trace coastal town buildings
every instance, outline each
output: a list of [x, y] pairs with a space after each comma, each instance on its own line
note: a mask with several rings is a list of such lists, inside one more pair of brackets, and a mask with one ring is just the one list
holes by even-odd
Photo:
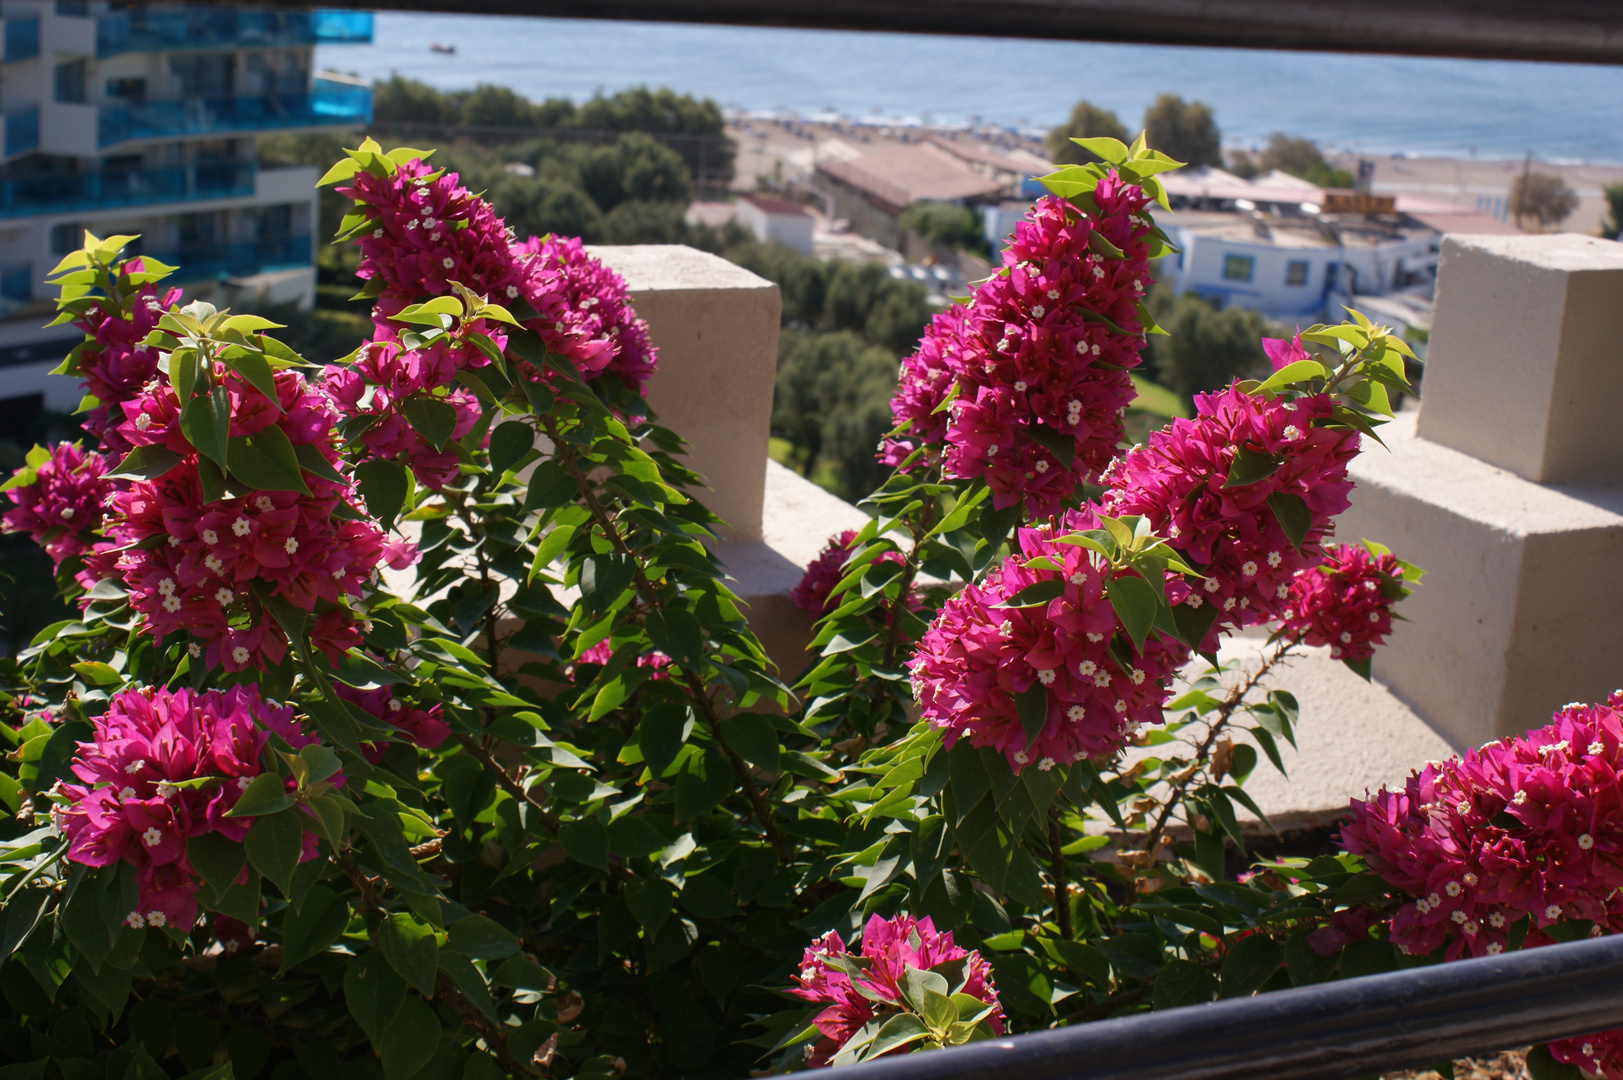
[[5, 116], [0, 158], [0, 401], [22, 399], [57, 410], [72, 410], [80, 403], [74, 381], [48, 374], [82, 335], [68, 327], [42, 328], [54, 311], [44, 278], [64, 254], [80, 247], [84, 233], [137, 236], [126, 249], [180, 267], [173, 280], [192, 296], [231, 306], [311, 305], [315, 294], [316, 168], [263, 168], [257, 162], [256, 138], [268, 134], [361, 126], [371, 121], [371, 89], [363, 80], [312, 71], [315, 45], [371, 42], [370, 12], [264, 9], [172, 3], [128, 4], [91, 0], [5, 0], [0, 111]]
[[760, 242], [777, 242], [808, 255], [813, 253], [814, 217], [799, 204], [786, 199], [755, 195], [746, 195], [737, 200], [735, 221], [751, 231]]
[[1267, 173], [1248, 181], [1218, 169], [1169, 175], [1165, 181], [1172, 212], [1159, 212], [1156, 219], [1180, 251], [1159, 261], [1158, 275], [1180, 293], [1193, 292], [1221, 305], [1236, 304], [1276, 318], [1320, 319], [1358, 298], [1410, 293], [1429, 298], [1433, 290], [1442, 236], [1451, 233], [1519, 235], [1517, 228], [1466, 206], [1418, 198], [1323, 189], [1283, 173]]

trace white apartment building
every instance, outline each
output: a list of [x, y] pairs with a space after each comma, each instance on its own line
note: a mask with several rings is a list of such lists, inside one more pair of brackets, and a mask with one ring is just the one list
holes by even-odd
[[260, 168], [255, 138], [262, 135], [364, 125], [371, 121], [371, 90], [362, 80], [312, 71], [315, 44], [371, 42], [372, 13], [84, 0], [0, 0], [0, 115], [0, 400], [39, 397], [46, 408], [71, 411], [79, 401], [73, 381], [47, 374], [80, 336], [68, 328], [43, 329], [53, 313], [52, 295], [43, 278], [64, 254], [80, 246], [85, 229], [99, 235], [140, 234], [129, 249], [180, 267], [171, 280], [193, 297], [229, 305], [314, 302], [317, 211], [316, 168]]

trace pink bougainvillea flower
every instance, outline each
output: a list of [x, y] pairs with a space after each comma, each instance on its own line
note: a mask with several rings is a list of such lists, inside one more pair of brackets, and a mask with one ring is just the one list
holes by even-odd
[[60, 443], [50, 449], [48, 457], [33, 468], [33, 482], [6, 490], [14, 508], [0, 515], [0, 526], [7, 532], [25, 532], [42, 547], [58, 566], [66, 559], [89, 551], [96, 542], [95, 532], [102, 524], [105, 503], [113, 484], [104, 477], [109, 467], [106, 457], [94, 451], [84, 451], [73, 443]]
[[[254, 687], [237, 686], [225, 691], [130, 689], [114, 695], [106, 712], [92, 720], [93, 740], [80, 744], [71, 768], [79, 782], [62, 786], [67, 802], [56, 817], [69, 842], [68, 859], [94, 867], [126, 862], [136, 868], [141, 900], [127, 920], [131, 926], [170, 926], [186, 931], [196, 922], [198, 884], [187, 855], [186, 840], [213, 832], [241, 842], [253, 821], [224, 816], [261, 770], [261, 754], [272, 731], [289, 738], [297, 746], [314, 741], [301, 733], [289, 708], [279, 708], [264, 701]], [[208, 780], [199, 787], [186, 782]]]
[[[971, 584], [946, 602], [919, 644], [912, 661], [912, 681], [923, 719], [943, 729], [949, 749], [960, 738], [1001, 752], [1016, 773], [1032, 764], [1044, 771], [1082, 758], [1113, 755], [1139, 725], [1160, 723], [1172, 673], [1189, 657], [1188, 649], [1179, 642], [1152, 635], [1129, 668], [1111, 644], [1124, 632], [1106, 594], [1107, 566], [1087, 548], [1055, 542], [1058, 534], [1098, 527], [1093, 510], [1068, 513], [1061, 530], [1050, 526], [1018, 530], [1019, 553], [1011, 556], [980, 585]], [[1046, 689], [1047, 720], [1033, 738], [1022, 723], [1016, 696], [1040, 686]], [[1060, 581], [1063, 592], [1040, 606], [1012, 608], [999, 605], [1033, 584]], [[1027, 568], [1024, 562], [1044, 555], [1061, 569]]]
[[[1034, 517], [1049, 517], [1069, 502], [1082, 481], [1095, 479], [1117, 452], [1123, 436], [1122, 415], [1136, 393], [1128, 371], [1139, 364], [1143, 344], [1139, 302], [1149, 281], [1148, 254], [1153, 225], [1143, 212], [1149, 197], [1112, 173], [1093, 192], [1098, 214], [1085, 213], [1063, 198], [1044, 197], [1016, 228], [1000, 271], [977, 287], [968, 304], [934, 317], [917, 353], [905, 359], [892, 409], [897, 423], [910, 422], [910, 428], [881, 447], [881, 459], [894, 466], [919, 447], [939, 443], [947, 477], [986, 479], [998, 509], [1024, 501]], [[1124, 253], [1122, 258], [1104, 257], [1094, 233]]]
[[1400, 791], [1383, 788], [1368, 800], [1354, 800], [1340, 836], [1343, 848], [1363, 856], [1385, 882], [1410, 897], [1390, 923], [1391, 940], [1414, 955], [1445, 948], [1445, 957], [1493, 955], [1507, 948], [1509, 928], [1523, 917], [1530, 921], [1525, 946], [1548, 943], [1547, 926], [1567, 920], [1587, 920], [1608, 933], [1623, 930], [1623, 774], [1623, 692], [1601, 705], [1571, 704], [1555, 714], [1551, 725], [1516, 738], [1495, 741], [1458, 757], [1426, 765]]
[[[792, 591], [791, 598], [796, 606], [808, 612], [816, 619], [835, 609], [830, 602], [831, 592], [845, 574], [844, 563], [854, 551], [853, 543], [857, 535], [856, 530], [845, 530], [830, 539], [814, 560], [809, 564], [800, 581]], [[899, 552], [885, 551], [874, 560], [905, 565], [905, 560]]]
[[809, 1048], [808, 1065], [824, 1067], [847, 1041], [886, 1005], [904, 1006], [900, 985], [909, 967], [927, 970], [944, 963], [967, 958], [962, 992], [994, 1007], [987, 1021], [995, 1033], [1003, 1034], [1005, 1023], [989, 964], [978, 954], [955, 945], [952, 932], [937, 933], [931, 918], [916, 919], [904, 913], [888, 920], [876, 914], [870, 917], [863, 930], [860, 955], [867, 969], [853, 978], [841, 962], [852, 957], [839, 934], [832, 931], [808, 947], [789, 993], [806, 1001], [828, 1005], [813, 1021], [822, 1037]]
[[1394, 554], [1375, 555], [1360, 545], [1325, 545], [1323, 563], [1298, 572], [1290, 584], [1287, 605], [1280, 615], [1283, 630], [1314, 646], [1330, 646], [1332, 658], [1353, 660], [1368, 659], [1391, 631], [1393, 607], [1398, 597], [1393, 586], [1402, 579], [1404, 571]]
[[[1176, 420], [1113, 464], [1105, 477], [1112, 487], [1105, 501], [1112, 515], [1141, 515], [1204, 576], [1204, 580], [1168, 579], [1168, 602], [1196, 609], [1210, 605], [1217, 614], [1203, 646], [1214, 649], [1220, 630], [1244, 628], [1273, 620], [1286, 607], [1290, 584], [1297, 573], [1321, 561], [1320, 544], [1349, 502], [1348, 463], [1360, 449], [1358, 432], [1319, 426], [1331, 416], [1332, 402], [1325, 394], [1289, 399], [1252, 395], [1233, 386], [1221, 392], [1195, 396], [1196, 417]], [[1298, 548], [1279, 518], [1294, 511], [1305, 525]], [[1252, 482], [1228, 486], [1242, 451]]]

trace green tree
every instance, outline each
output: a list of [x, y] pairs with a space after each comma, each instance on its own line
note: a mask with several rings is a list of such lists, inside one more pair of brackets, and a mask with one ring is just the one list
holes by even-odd
[[373, 89], [373, 105], [374, 123], [383, 126], [408, 123], [453, 125], [461, 122], [460, 104], [451, 96], [425, 83], [395, 73], [388, 79], [375, 82]]
[[1607, 205], [1607, 212], [1601, 227], [1601, 235], [1615, 240], [1623, 231], [1623, 183], [1604, 186], [1603, 197]]
[[529, 101], [507, 87], [481, 83], [461, 101], [460, 120], [461, 125], [479, 127], [527, 128], [536, 126], [534, 110]]
[[1170, 336], [1153, 335], [1148, 341], [1147, 359], [1157, 381], [1189, 399], [1193, 394], [1222, 388], [1236, 378], [1251, 378], [1268, 370], [1267, 359], [1260, 346], [1261, 337], [1279, 335], [1258, 313], [1241, 307], [1215, 308], [1209, 301], [1190, 292], [1177, 297], [1168, 286], [1153, 286], [1147, 301], [1152, 315]]
[[1148, 146], [1190, 165], [1222, 166], [1220, 133], [1210, 107], [1198, 101], [1187, 102], [1177, 95], [1163, 94], [1145, 112], [1143, 126]]
[[853, 331], [804, 334], [790, 330], [781, 334], [772, 426], [774, 433], [791, 441], [791, 463], [810, 478], [824, 462], [834, 469], [836, 493], [851, 499], [872, 488], [885, 470], [875, 462], [875, 447], [891, 423], [888, 403], [897, 383], [896, 357], [889, 350], [867, 343]]
[[620, 136], [612, 146], [578, 148], [574, 155], [583, 188], [606, 214], [625, 200], [633, 199], [651, 202], [670, 202], [685, 207], [692, 197], [691, 180], [682, 156], [642, 132], [631, 132]]
[[877, 263], [836, 262], [830, 272], [822, 323], [825, 329], [833, 331], [848, 330], [860, 333], [870, 342], [900, 353], [912, 351], [930, 314], [925, 286], [915, 280], [892, 278], [887, 267]]
[[1265, 172], [1276, 169], [1325, 187], [1350, 187], [1354, 181], [1352, 173], [1334, 168], [1327, 162], [1316, 144], [1310, 140], [1275, 132], [1270, 137], [1267, 145], [1256, 160], [1256, 172]]
[[1077, 102], [1066, 122], [1050, 130], [1046, 138], [1048, 155], [1056, 164], [1088, 164], [1100, 159], [1070, 140], [1077, 138], [1109, 137], [1125, 142], [1129, 141], [1128, 133], [1114, 112], [1096, 106], [1085, 100]]
[[919, 201], [906, 209], [900, 219], [904, 228], [910, 229], [930, 243], [956, 249], [968, 249], [984, 255], [986, 242], [981, 232], [981, 222], [970, 208], [949, 203], [929, 201]]
[[579, 129], [617, 132], [638, 131], [655, 134], [703, 137], [674, 140], [671, 145], [683, 158], [691, 175], [699, 178], [701, 183], [724, 186], [732, 177], [735, 146], [726, 136], [724, 118], [716, 102], [708, 98], [701, 99], [666, 88], [654, 90], [640, 85], [609, 95], [598, 94], [580, 106], [570, 125]]
[[629, 198], [618, 205], [604, 217], [603, 230], [605, 242], [612, 244], [638, 244], [681, 243], [686, 239], [686, 225], [683, 218], [684, 207], [680, 203]]
[[1528, 172], [1515, 178], [1510, 189], [1510, 211], [1520, 225], [1528, 217], [1538, 223], [1539, 231], [1566, 219], [1578, 205], [1578, 197], [1558, 175]]

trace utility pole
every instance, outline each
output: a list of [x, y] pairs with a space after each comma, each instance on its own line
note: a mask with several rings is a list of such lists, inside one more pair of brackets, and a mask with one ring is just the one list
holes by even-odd
[[1529, 149], [1524, 155], [1524, 167], [1519, 192], [1513, 193], [1514, 199], [1517, 227], [1521, 229], [1526, 207], [1532, 153]]

